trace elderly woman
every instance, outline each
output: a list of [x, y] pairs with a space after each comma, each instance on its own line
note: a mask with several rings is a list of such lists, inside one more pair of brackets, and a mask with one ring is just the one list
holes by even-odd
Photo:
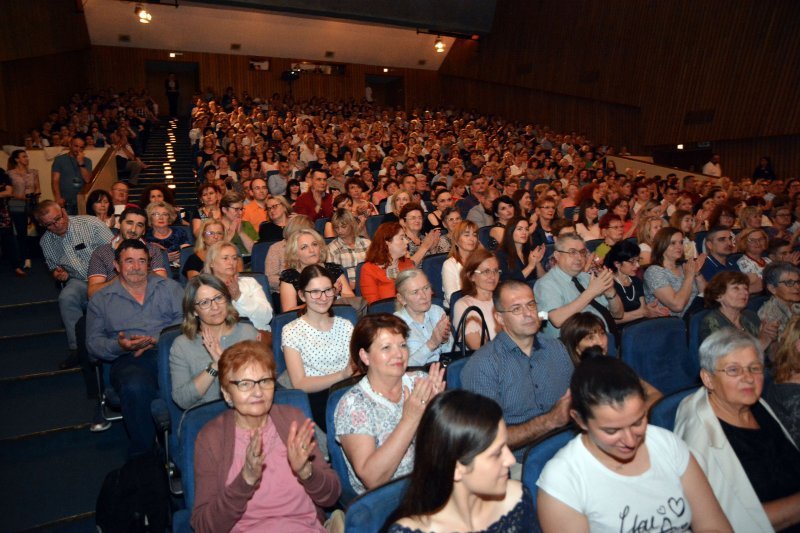
[[207, 424], [198, 435], [195, 452], [196, 500], [190, 523], [196, 532], [239, 531], [313, 531], [324, 533], [322, 508], [331, 507], [336, 503], [341, 491], [339, 479], [315, 448], [313, 423], [294, 407], [273, 405], [275, 386], [275, 361], [265, 344], [254, 341], [242, 341], [225, 350], [219, 360], [219, 380], [224, 399], [232, 408]]
[[328, 245], [328, 254], [331, 261], [341, 266], [346, 272], [351, 289], [355, 289], [356, 283], [356, 266], [365, 261], [367, 250], [371, 244], [370, 240], [358, 235], [359, 224], [353, 214], [344, 209], [337, 209], [334, 213], [331, 220], [336, 236]]
[[706, 258], [706, 254], [702, 254], [695, 260], [689, 259], [680, 264], [684, 258], [683, 232], [675, 228], [667, 227], [660, 229], [655, 238], [652, 259], [652, 265], [645, 271], [644, 278], [645, 297], [648, 303], [656, 301], [668, 308], [672, 316], [683, 316], [692, 305], [696, 297], [705, 287], [706, 282], [700, 273], [701, 268]]
[[184, 410], [201, 403], [218, 400], [220, 396], [220, 389], [217, 377], [219, 369], [219, 360], [224, 350], [242, 340], [257, 340], [258, 331], [251, 324], [238, 322], [239, 314], [233, 306], [230, 294], [226, 286], [217, 278], [209, 274], [200, 274], [188, 282], [183, 300], [184, 319], [182, 325], [182, 334], [174, 342], [171, 348], [169, 358], [172, 381], [172, 397], [175, 403]]
[[438, 363], [432, 364], [429, 375], [422, 372], [406, 373], [409, 354], [407, 342], [409, 327], [399, 318], [388, 313], [364, 316], [354, 329], [350, 345], [351, 362], [365, 376], [342, 397], [335, 409], [336, 438], [343, 448], [351, 484], [358, 494], [412, 472], [415, 435], [427, 403], [444, 389], [443, 372]]
[[745, 532], [769, 532], [790, 528], [800, 523], [800, 452], [767, 403], [761, 398], [764, 382], [764, 357], [758, 340], [744, 332], [729, 328], [712, 333], [700, 346], [700, 376], [704, 386], [682, 401], [677, 413], [675, 432], [687, 442], [706, 474], [713, 490], [734, 530]]
[[394, 297], [396, 293], [394, 281], [400, 272], [415, 266], [413, 262], [407, 257], [408, 251], [407, 239], [400, 224], [396, 222], [382, 223], [376, 231], [366, 254], [365, 262], [362, 268], [359, 282], [362, 296], [369, 304], [381, 299]]
[[220, 208], [222, 215], [222, 220], [225, 231], [225, 240], [234, 244], [242, 256], [249, 256], [252, 250], [253, 245], [258, 239], [258, 231], [248, 222], [242, 220], [244, 201], [242, 197], [237, 193], [228, 192], [222, 199], [220, 203]]
[[409, 269], [400, 273], [395, 281], [397, 293], [396, 314], [401, 319], [411, 328], [407, 342], [409, 351], [409, 366], [415, 367], [422, 366], [438, 361], [442, 354], [451, 351], [453, 342], [450, 333], [450, 323], [444, 310], [439, 306], [432, 304], [433, 289], [426, 275], [420, 269]]
[[800, 314], [800, 268], [786, 262], [776, 262], [769, 265], [764, 269], [763, 276], [764, 284], [771, 297], [768, 301], [764, 303], [758, 311], [758, 315], [762, 322], [778, 322], [778, 338], [782, 337], [784, 329], [793, 316]]
[[148, 229], [145, 236], [145, 240], [159, 245], [168, 252], [169, 260], [173, 267], [178, 268], [180, 257], [180, 249], [191, 246], [188, 235], [184, 229], [180, 227], [171, 228], [170, 225], [176, 220], [177, 214], [173, 206], [163, 201], [148, 203], [146, 210], [149, 221]]
[[[491, 399], [463, 390], [451, 390], [437, 396], [423, 415], [418, 434], [414, 469], [408, 489], [398, 512], [400, 520], [389, 528], [390, 533], [409, 533], [421, 531], [442, 531], [467, 530], [515, 532], [531, 527], [535, 523], [534, 508], [530, 492], [518, 481], [509, 479], [509, 469], [516, 461], [507, 444], [507, 431], [501, 407]], [[429, 450], [441, 451], [433, 455]]]
[[400, 212], [400, 224], [402, 227], [408, 243], [408, 255], [415, 265], [420, 265], [425, 256], [430, 255], [448, 252], [450, 241], [441, 239], [441, 228], [435, 228], [426, 234], [422, 233], [424, 213], [421, 204], [412, 202], [405, 205]]
[[788, 430], [795, 443], [800, 442], [800, 317], [796, 316], [789, 323], [785, 329], [782, 339], [773, 358], [773, 370], [774, 382], [769, 388], [766, 395], [768, 402], [774, 409], [778, 417]]
[[299, 288], [298, 283], [301, 271], [308, 266], [315, 265], [323, 266], [333, 278], [337, 295], [347, 299], [355, 296], [341, 266], [335, 263], [327, 262], [327, 249], [321, 236], [315, 230], [302, 229], [292, 235], [287, 242], [284, 261], [286, 268], [280, 274], [280, 290], [281, 308], [284, 312], [299, 308], [303, 304], [303, 300], [299, 297]]
[[[456, 328], [461, 321], [461, 318], [469, 307], [475, 306], [481, 309], [489, 334], [489, 339], [483, 339], [487, 341], [493, 339], [500, 330], [494, 318], [494, 307], [492, 295], [500, 280], [501, 270], [498, 260], [492, 253], [481, 247], [471, 254], [461, 273], [462, 297], [455, 303], [454, 318]], [[479, 315], [473, 311], [465, 318], [464, 335], [465, 339], [456, 339], [465, 341], [470, 350], [476, 350], [481, 346], [482, 326]]]
[[618, 358], [600, 356], [586, 358], [576, 367], [570, 386], [572, 408], [569, 413], [582, 432], [563, 447], [546, 465], [538, 481], [538, 518], [544, 532], [633, 531], [733, 531], [700, 468], [687, 446], [671, 432], [647, 423], [647, 397], [637, 374]]
[[214, 275], [226, 285], [232, 298], [233, 305], [241, 316], [249, 318], [258, 331], [270, 331], [269, 324], [272, 318], [273, 310], [260, 284], [256, 279], [249, 277], [239, 277], [240, 258], [236, 248], [231, 242], [221, 241], [210, 246], [207, 251], [203, 272]]
[[762, 349], [765, 350], [777, 338], [778, 322], [762, 322], [754, 311], [746, 309], [749, 298], [749, 281], [747, 275], [740, 272], [730, 271], [724, 271], [715, 275], [706, 286], [704, 293], [704, 300], [705, 306], [712, 309], [703, 319], [700, 327], [699, 338], [701, 342], [711, 334], [723, 328], [734, 328], [741, 331], [745, 331], [760, 341]]
[[763, 284], [762, 277], [764, 268], [772, 261], [769, 257], [762, 257], [767, 248], [768, 240], [766, 232], [760, 228], [747, 228], [740, 232], [736, 238], [738, 245], [739, 251], [745, 254], [738, 259], [736, 263], [740, 271], [746, 274], [750, 281], [750, 293], [757, 293], [763, 291]]

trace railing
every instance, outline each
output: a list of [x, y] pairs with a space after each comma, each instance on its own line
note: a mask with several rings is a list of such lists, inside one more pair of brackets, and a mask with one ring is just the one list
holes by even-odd
[[101, 158], [93, 167], [92, 176], [90, 182], [86, 183], [78, 195], [79, 214], [85, 214], [86, 199], [90, 195], [92, 191], [99, 189], [110, 191], [111, 187], [118, 179], [116, 161], [113, 148], [107, 147], [103, 153]]
[[669, 174], [674, 174], [678, 177], [681, 187], [686, 176], [692, 176], [701, 182], [707, 180], [717, 179], [715, 176], [705, 175], [700, 172], [690, 172], [678, 168], [659, 165], [652, 163], [652, 158], [648, 156], [607, 156], [606, 159], [610, 161], [614, 161], [618, 175], [625, 175], [627, 169], [631, 169], [635, 172], [641, 170], [645, 172], [648, 177], [652, 177], [658, 175], [665, 177]]

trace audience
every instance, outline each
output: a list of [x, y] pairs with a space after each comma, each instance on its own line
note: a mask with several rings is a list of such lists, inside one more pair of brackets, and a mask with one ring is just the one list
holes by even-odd
[[336, 209], [331, 220], [336, 237], [327, 245], [330, 259], [344, 269], [351, 289], [356, 289], [356, 266], [365, 261], [367, 251], [372, 241], [358, 234], [359, 225], [355, 217], [348, 211], [344, 209]]
[[773, 408], [779, 419], [787, 429], [791, 437], [795, 443], [800, 442], [800, 316], [795, 316], [786, 327], [782, 338], [773, 357], [772, 373], [774, 381], [770, 386], [766, 394], [769, 405]]
[[384, 222], [378, 228], [367, 251], [364, 264], [360, 274], [360, 289], [363, 297], [369, 304], [381, 299], [394, 297], [396, 293], [394, 281], [401, 271], [414, 267], [413, 261], [408, 258], [408, 242], [401, 225], [396, 222]]
[[706, 282], [700, 272], [706, 257], [703, 253], [695, 259], [684, 257], [683, 235], [680, 230], [670, 227], [663, 228], [656, 234], [652, 256], [652, 265], [645, 271], [644, 278], [645, 297], [648, 303], [657, 301], [668, 309], [671, 315], [683, 317], [692, 306], [700, 293], [706, 287]]
[[778, 326], [777, 338], [782, 338], [785, 329], [792, 317], [800, 314], [800, 268], [785, 262], [776, 262], [769, 265], [764, 269], [763, 278], [766, 289], [771, 296], [758, 310], [758, 315], [762, 322], [777, 322]]
[[[454, 310], [453, 314], [456, 330], [456, 342], [465, 343], [470, 350], [476, 350], [485, 342], [494, 338], [501, 329], [495, 317], [492, 295], [500, 280], [501, 271], [497, 257], [482, 247], [472, 253], [460, 273], [462, 292], [461, 298], [453, 304]], [[470, 307], [476, 307], [480, 310], [481, 314], [473, 310], [465, 314]], [[463, 330], [459, 327], [463, 323]]]
[[395, 281], [397, 299], [395, 315], [402, 319], [409, 327], [409, 335], [407, 341], [409, 353], [409, 366], [416, 367], [425, 366], [439, 360], [442, 354], [449, 352], [452, 348], [453, 341], [450, 335], [451, 325], [447, 315], [441, 307], [432, 303], [433, 288], [427, 277], [421, 270], [415, 268], [401, 271]]

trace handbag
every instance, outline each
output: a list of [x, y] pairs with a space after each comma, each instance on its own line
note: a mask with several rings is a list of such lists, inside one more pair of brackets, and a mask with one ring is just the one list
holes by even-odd
[[468, 348], [466, 343], [465, 334], [466, 323], [469, 316], [473, 312], [477, 314], [481, 321], [481, 346], [489, 339], [489, 333], [488, 326], [482, 311], [478, 306], [470, 306], [463, 313], [454, 332], [454, 339], [453, 350], [446, 353], [442, 353], [439, 360], [443, 368], [446, 368], [450, 363], [471, 355], [476, 351]]

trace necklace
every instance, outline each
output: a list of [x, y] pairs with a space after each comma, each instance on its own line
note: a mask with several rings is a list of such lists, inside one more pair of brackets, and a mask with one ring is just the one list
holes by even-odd
[[620, 278], [615, 276], [615, 281], [621, 286], [623, 295], [627, 301], [632, 302], [634, 301], [636, 294], [636, 290], [632, 283], [630, 276], [625, 275], [630, 286], [632, 290], [630, 297], [628, 296], [625, 285]]

